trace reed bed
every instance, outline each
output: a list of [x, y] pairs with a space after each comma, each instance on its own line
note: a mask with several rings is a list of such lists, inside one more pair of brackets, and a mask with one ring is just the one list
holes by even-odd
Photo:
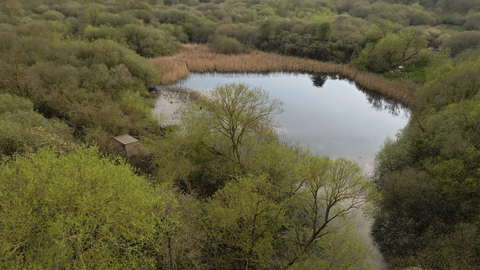
[[327, 62], [321, 62], [313, 60], [256, 51], [247, 54], [237, 55], [229, 55], [217, 54], [213, 52], [206, 45], [190, 44], [186, 44], [177, 52], [169, 56], [153, 58], [150, 60], [158, 70], [161, 77], [160, 84], [168, 84], [187, 77], [190, 72], [198, 72], [202, 73], [209, 72], [251, 72], [256, 73], [279, 72], [295, 72], [336, 76], [353, 81], [360, 87], [377, 92], [394, 99], [406, 105], [410, 103], [414, 92], [420, 85], [412, 81], [396, 82], [390, 81], [378, 75], [358, 70], [347, 65]]

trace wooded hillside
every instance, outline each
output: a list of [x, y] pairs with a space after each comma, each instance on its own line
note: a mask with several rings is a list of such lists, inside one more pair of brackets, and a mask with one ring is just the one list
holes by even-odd
[[[356, 209], [367, 209], [373, 219], [372, 236], [387, 262], [386, 269], [417, 267], [428, 269], [480, 269], [480, 95], [480, 0], [389, 0], [385, 1], [349, 0], [108, 0], [4, 0], [0, 6], [0, 268], [5, 269], [319, 269], [372, 269], [371, 253], [352, 231], [352, 216]], [[172, 80], [160, 69], [179, 70], [181, 77], [196, 69], [193, 53], [214, 59], [209, 65], [261, 56], [289, 71], [337, 73], [370, 90], [389, 89], [387, 94], [407, 104], [411, 110], [410, 123], [394, 138], [388, 138], [376, 158], [375, 173], [370, 180], [353, 161], [316, 156], [300, 146], [282, 144], [274, 131], [272, 117], [282, 111], [282, 101], [270, 99], [265, 91], [242, 84], [222, 85], [206, 94], [189, 93], [178, 126], [160, 126], [152, 112], [154, 85]], [[113, 136], [129, 133], [140, 140], [140, 154], [130, 159], [119, 158]], [[255, 71], [257, 67], [246, 64], [241, 71]]]

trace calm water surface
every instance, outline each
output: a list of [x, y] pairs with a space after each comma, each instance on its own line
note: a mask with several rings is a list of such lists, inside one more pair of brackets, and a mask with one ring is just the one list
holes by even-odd
[[[239, 82], [246, 83], [253, 87], [261, 87], [268, 92], [271, 98], [278, 98], [284, 102], [284, 112], [274, 118], [281, 125], [280, 133], [283, 140], [307, 146], [316, 154], [348, 158], [357, 162], [366, 174], [372, 172], [375, 153], [379, 151], [382, 144], [388, 135], [392, 137], [407, 124], [407, 118], [408, 112], [392, 100], [387, 100], [374, 93], [360, 90], [353, 84], [348, 81], [304, 74], [273, 73], [268, 75], [236, 74], [192, 74], [185, 80], [176, 84], [199, 90], [210, 89], [220, 84]], [[367, 247], [371, 249], [375, 257], [374, 264], [381, 270], [384, 264], [381, 255], [374, 247], [368, 233], [371, 222], [359, 214], [353, 221], [357, 226], [358, 234], [363, 240]], [[153, 112], [171, 114], [181, 106], [171, 98], [158, 98]]]
[[[334, 157], [344, 157], [356, 161], [367, 174], [372, 171], [375, 154], [379, 149], [387, 136], [394, 137], [398, 130], [404, 127], [407, 123], [407, 112], [399, 105], [385, 100], [371, 93], [361, 91], [353, 84], [348, 81], [304, 74], [275, 73], [267, 75], [237, 74], [220, 74], [192, 74], [185, 80], [177, 84], [199, 90], [210, 89], [220, 84], [239, 82], [246, 83], [253, 87], [260, 87], [268, 92], [271, 98], [278, 98], [284, 102], [284, 112], [275, 118], [281, 126], [280, 131], [283, 140], [308, 146], [314, 153]], [[158, 106], [168, 111], [168, 107], [176, 108], [174, 104], [158, 100]]]

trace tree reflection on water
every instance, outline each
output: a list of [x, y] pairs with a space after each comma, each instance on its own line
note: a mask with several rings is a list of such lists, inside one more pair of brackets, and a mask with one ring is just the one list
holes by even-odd
[[311, 79], [315, 87], [322, 88], [328, 79], [337, 80], [343, 80], [355, 85], [358, 90], [365, 94], [368, 101], [376, 111], [386, 111], [394, 116], [398, 116], [403, 111], [407, 108], [405, 105], [399, 102], [392, 98], [387, 97], [377, 92], [372, 91], [365, 88], [352, 81], [337, 75], [316, 74], [312, 74]]
[[385, 96], [377, 92], [367, 90], [363, 88], [356, 84], [355, 84], [358, 90], [365, 94], [368, 101], [376, 111], [386, 111], [395, 116], [398, 116], [403, 111], [409, 111], [404, 109], [408, 108], [403, 104], [391, 98]]

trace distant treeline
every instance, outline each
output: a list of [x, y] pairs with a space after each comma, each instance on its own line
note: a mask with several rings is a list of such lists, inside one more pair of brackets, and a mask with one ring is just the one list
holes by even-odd
[[[221, 53], [241, 53], [255, 48], [261, 50], [325, 61], [348, 63], [353, 60], [358, 68], [381, 73], [398, 70], [399, 65], [405, 68], [426, 66], [433, 55], [427, 49], [450, 48], [453, 56], [466, 49], [477, 47], [480, 43], [477, 32], [457, 32], [465, 30], [480, 30], [480, 5], [475, 1], [398, 1], [401, 3], [390, 3], [378, 1], [313, 1], [309, 0], [297, 1], [198, 1], [194, 0], [180, 1], [132, 1], [56, 2], [10, 0], [2, 4], [3, 15], [0, 15], [0, 22], [23, 28], [29, 25], [59, 38], [79, 38], [87, 40], [108, 39], [124, 45], [146, 58], [168, 54], [178, 49], [179, 42], [208, 43]], [[413, 77], [425, 79], [414, 72]]]

